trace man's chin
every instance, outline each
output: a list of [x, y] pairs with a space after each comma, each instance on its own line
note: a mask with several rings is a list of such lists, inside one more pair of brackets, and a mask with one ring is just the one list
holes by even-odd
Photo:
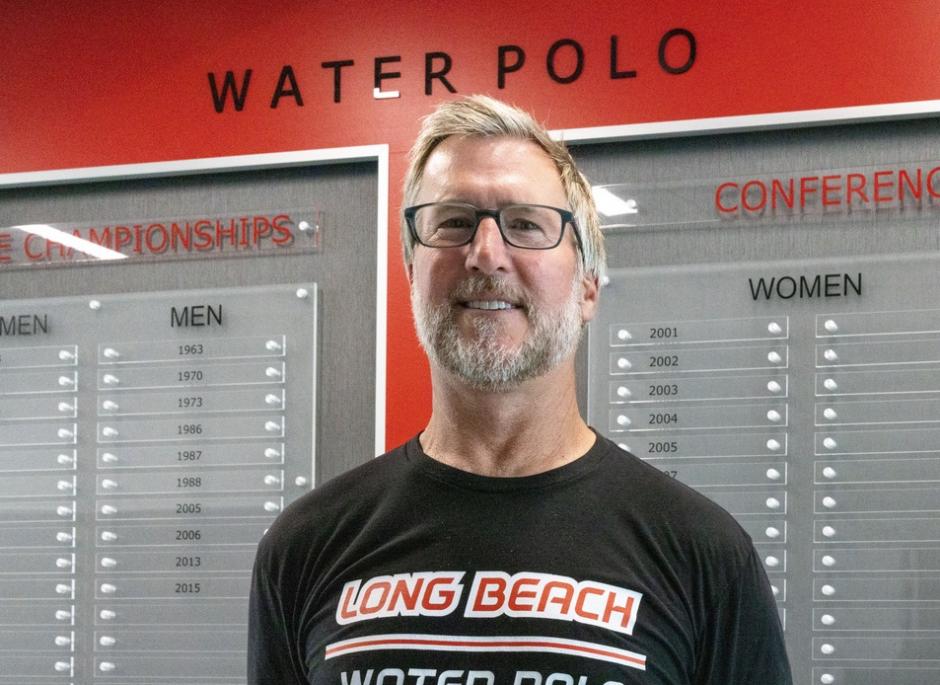
[[459, 382], [475, 390], [493, 393], [506, 393], [519, 387], [525, 381], [516, 374], [506, 374], [497, 369], [485, 369], [477, 368], [471, 369], [460, 367], [450, 367], [445, 370]]
[[524, 335], [528, 325], [524, 314], [516, 310], [492, 312], [484, 310], [468, 310], [462, 307], [451, 319], [459, 334], [465, 338], [474, 338], [487, 337], [508, 339], [516, 335]]
[[507, 332], [503, 331], [496, 334], [489, 332], [483, 335], [476, 331], [459, 331], [457, 338], [457, 345], [466, 350], [466, 354], [476, 354], [491, 358], [503, 360], [511, 360], [521, 353], [525, 341], [517, 340]]
[[545, 364], [544, 354], [535, 354], [524, 345], [513, 342], [504, 344], [492, 339], [471, 341], [461, 340], [447, 350], [439, 360], [444, 368], [459, 380], [476, 389], [494, 392], [504, 392], [518, 387], [525, 381], [539, 374], [544, 370]]

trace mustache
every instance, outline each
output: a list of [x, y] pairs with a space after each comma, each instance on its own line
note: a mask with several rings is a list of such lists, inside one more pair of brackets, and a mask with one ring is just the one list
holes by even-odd
[[448, 299], [452, 305], [460, 302], [475, 299], [483, 296], [494, 297], [518, 304], [527, 309], [529, 305], [529, 299], [523, 290], [509, 283], [502, 278], [490, 275], [476, 274], [468, 277], [459, 283], [451, 292]]

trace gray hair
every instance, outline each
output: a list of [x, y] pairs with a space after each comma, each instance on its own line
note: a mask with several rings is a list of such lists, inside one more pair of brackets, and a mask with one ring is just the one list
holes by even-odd
[[[544, 127], [525, 111], [495, 99], [481, 95], [474, 95], [441, 104], [423, 120], [418, 137], [409, 154], [409, 165], [404, 184], [404, 206], [414, 205], [428, 159], [436, 147], [450, 136], [473, 137], [503, 136], [531, 141], [544, 150], [557, 168], [566, 196], [580, 233], [585, 271], [591, 276], [603, 278], [606, 268], [606, 252], [590, 184], [577, 168], [573, 159], [564, 143], [552, 139]], [[414, 242], [402, 214], [401, 221], [401, 235], [405, 265], [411, 265], [413, 258]]]

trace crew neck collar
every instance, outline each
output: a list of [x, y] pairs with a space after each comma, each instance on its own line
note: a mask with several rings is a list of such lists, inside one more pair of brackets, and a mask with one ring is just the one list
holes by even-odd
[[481, 475], [462, 470], [439, 461], [426, 454], [421, 447], [418, 434], [405, 444], [405, 457], [424, 474], [436, 480], [466, 489], [494, 492], [518, 491], [549, 487], [581, 477], [591, 472], [601, 463], [608, 451], [608, 443], [592, 429], [596, 436], [593, 445], [581, 456], [561, 466], [534, 475], [501, 477]]

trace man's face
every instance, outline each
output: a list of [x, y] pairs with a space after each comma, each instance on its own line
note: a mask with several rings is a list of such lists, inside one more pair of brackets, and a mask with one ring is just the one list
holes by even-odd
[[[597, 295], [597, 280], [581, 275], [579, 253], [569, 225], [560, 245], [550, 250], [528, 250], [505, 245], [493, 218], [483, 219], [472, 244], [455, 248], [429, 248], [417, 245], [409, 272], [414, 313], [418, 335], [432, 362], [477, 388], [502, 391], [545, 373], [573, 355], [583, 323], [593, 318]], [[428, 158], [416, 203], [455, 201], [491, 209], [519, 203], [543, 204], [566, 209], [567, 201], [559, 175], [551, 159], [533, 142], [503, 137], [450, 137], [440, 144]]]

